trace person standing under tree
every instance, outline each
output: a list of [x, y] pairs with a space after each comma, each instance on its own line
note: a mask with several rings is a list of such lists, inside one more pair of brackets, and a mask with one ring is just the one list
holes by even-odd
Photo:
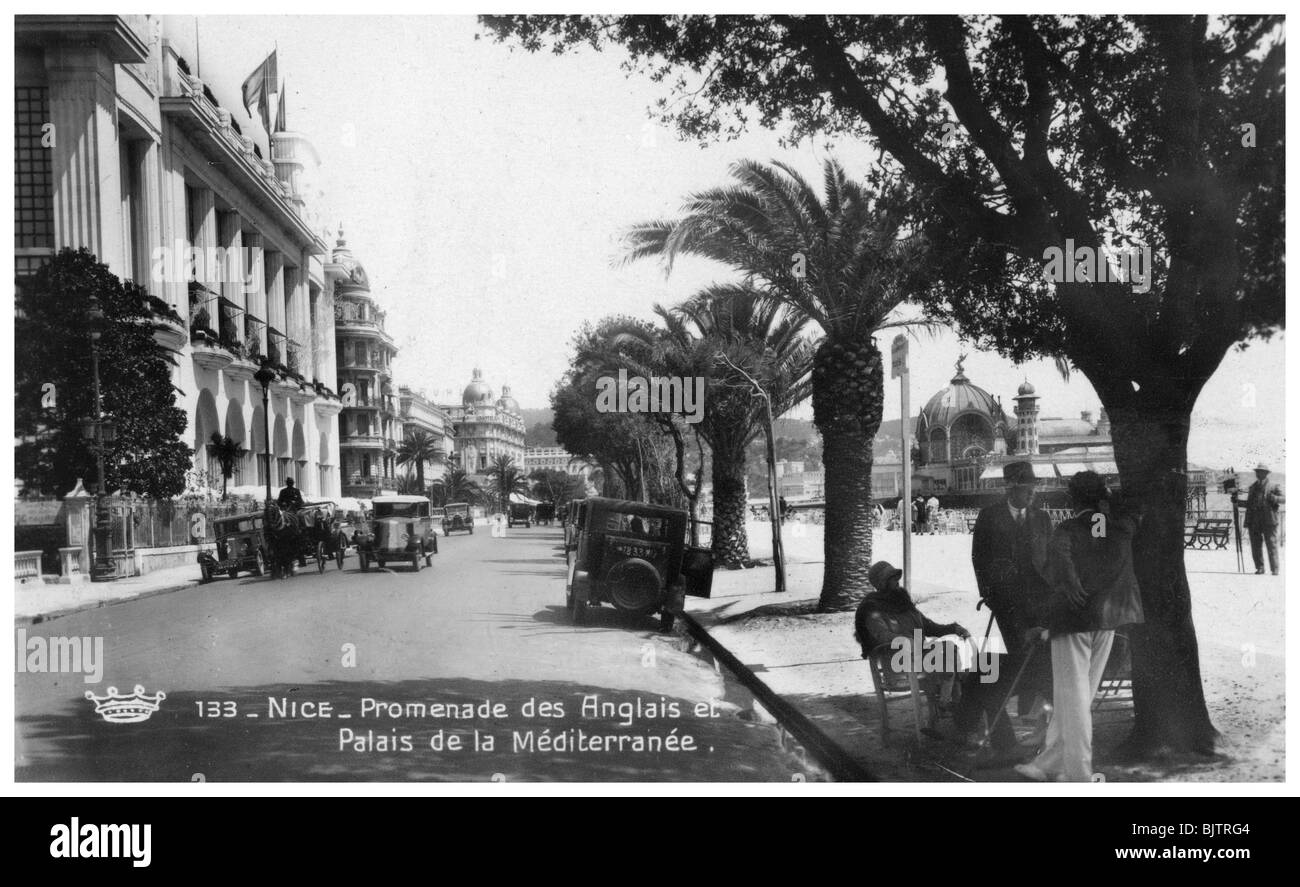
[[1249, 534], [1256, 575], [1264, 575], [1264, 550], [1267, 550], [1269, 569], [1274, 576], [1279, 574], [1278, 548], [1277, 543], [1279, 506], [1286, 501], [1281, 485], [1268, 479], [1270, 468], [1261, 462], [1255, 469], [1256, 481], [1249, 487], [1245, 507], [1244, 524]]
[[[1133, 568], [1132, 540], [1138, 525], [1137, 517], [1112, 504], [1104, 479], [1094, 471], [1081, 471], [1071, 478], [1068, 489], [1075, 514], [1056, 528], [1049, 547], [1049, 576], [1053, 594], [1045, 625], [1051, 647], [1054, 707], [1043, 750], [1031, 763], [1016, 766], [1016, 771], [1032, 781], [1093, 782], [1091, 706], [1111, 651], [1115, 629], [1144, 621], [1138, 583]], [[1041, 635], [1044, 628], [1034, 627], [1028, 634]]]

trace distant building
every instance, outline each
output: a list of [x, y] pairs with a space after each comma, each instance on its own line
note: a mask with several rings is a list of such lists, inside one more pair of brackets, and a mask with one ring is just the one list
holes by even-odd
[[580, 476], [585, 480], [591, 473], [592, 467], [584, 460], [571, 454], [563, 447], [555, 446], [553, 447], [531, 447], [526, 449], [524, 459], [525, 471], [529, 474], [537, 470], [547, 470], [562, 471], [571, 475]]
[[[1027, 379], [1018, 389], [1012, 416], [1005, 412], [1001, 400], [973, 383], [963, 373], [962, 358], [949, 385], [932, 395], [914, 420], [912, 483], [914, 492], [953, 497], [957, 505], [964, 499], [973, 503], [998, 496], [1003, 488], [1002, 469], [1008, 461], [1030, 461], [1043, 490], [1060, 489], [1078, 471], [1093, 470], [1114, 480], [1118, 477], [1108, 419], [1103, 409], [1094, 422], [1092, 411], [1082, 411], [1078, 419], [1040, 417], [1039, 396]], [[882, 499], [902, 495], [902, 456], [891, 452], [873, 463], [873, 497]]]
[[484, 381], [481, 369], [474, 368], [472, 380], [464, 390], [461, 404], [444, 405], [440, 407], [450, 419], [454, 429], [455, 449], [453, 464], [471, 475], [486, 475], [497, 457], [503, 455], [513, 458], [522, 471], [525, 464], [525, 429], [520, 407], [511, 395], [509, 386], [503, 386], [501, 398], [494, 399], [492, 388]]
[[338, 377], [343, 406], [339, 419], [340, 448], [343, 496], [369, 499], [383, 490], [396, 488], [396, 451], [401, 425], [392, 377], [391, 363], [398, 350], [385, 327], [386, 317], [371, 293], [369, 280], [363, 265], [353, 256], [340, 229], [329, 270], [336, 274], [334, 316], [337, 343]]
[[425, 432], [435, 438], [441, 449], [441, 455], [434, 461], [425, 463], [424, 476], [426, 484], [444, 476], [448, 459], [454, 450], [455, 442], [451, 421], [447, 414], [421, 393], [414, 391], [406, 386], [398, 386], [399, 413], [403, 438], [416, 430]]

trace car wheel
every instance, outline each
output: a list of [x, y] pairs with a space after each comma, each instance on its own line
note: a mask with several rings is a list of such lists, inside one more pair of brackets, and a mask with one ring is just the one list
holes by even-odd
[[381, 570], [385, 569], [385, 563], [383, 559], [376, 557], [377, 567]]
[[341, 543], [336, 550], [335, 559], [339, 570], [344, 569], [345, 551]]
[[266, 567], [266, 563], [264, 555], [260, 547], [255, 553], [255, 563], [252, 572], [255, 577], [260, 577], [264, 575]]
[[201, 574], [201, 582], [206, 583], [212, 581], [212, 573], [209, 567], [204, 564], [200, 564]]
[[671, 632], [675, 621], [675, 616], [671, 613], [667, 611], [662, 611], [660, 619], [660, 631], [664, 633]]
[[422, 553], [421, 549], [418, 548], [412, 552], [411, 563], [414, 570], [418, 573], [422, 567], [420, 562]]
[[323, 573], [328, 559], [324, 544], [322, 541], [318, 541], [316, 548], [316, 557], [319, 573]]
[[[227, 572], [228, 576], [233, 579], [238, 579], [238, 572], [239, 572], [237, 567], [231, 567]], [[211, 578], [210, 572], [208, 577]]]
[[359, 556], [361, 570], [366, 573], [369, 569], [369, 557], [364, 553], [360, 553]]

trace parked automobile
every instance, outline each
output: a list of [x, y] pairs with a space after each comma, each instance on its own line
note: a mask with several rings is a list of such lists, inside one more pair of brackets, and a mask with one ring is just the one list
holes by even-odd
[[583, 499], [574, 528], [575, 541], [567, 563], [566, 604], [575, 625], [585, 624], [589, 607], [608, 602], [620, 611], [634, 615], [646, 615], [659, 611], [661, 630], [670, 630], [676, 617], [682, 611], [685, 595], [709, 597], [713, 566], [711, 550], [689, 545], [689, 514], [682, 509], [604, 498]]
[[520, 525], [529, 529], [535, 519], [535, 507], [529, 503], [510, 502], [506, 513], [507, 521], [507, 526], [511, 528]]
[[577, 526], [581, 523], [583, 509], [585, 508], [586, 499], [569, 502], [567, 507], [564, 524], [564, 548], [567, 568], [571, 559], [573, 550], [576, 546], [577, 534]]
[[549, 525], [555, 517], [556, 511], [554, 503], [550, 502], [540, 502], [535, 508], [536, 519], [539, 525]]
[[465, 503], [451, 503], [446, 505], [442, 524], [444, 535], [448, 535], [452, 532], [467, 532], [473, 535], [473, 521], [469, 504]]
[[363, 571], [368, 570], [372, 559], [382, 569], [388, 562], [408, 562], [418, 573], [423, 559], [425, 566], [431, 566], [433, 554], [437, 553], [437, 539], [430, 513], [431, 507], [429, 500], [421, 496], [403, 495], [375, 496], [372, 502], [372, 517], [364, 528], [359, 528], [354, 538]]
[[208, 582], [221, 572], [235, 579], [242, 570], [261, 577], [267, 566], [267, 548], [263, 514], [259, 512], [249, 512], [213, 520], [213, 527], [216, 538], [216, 554], [204, 551], [197, 555], [202, 581]]

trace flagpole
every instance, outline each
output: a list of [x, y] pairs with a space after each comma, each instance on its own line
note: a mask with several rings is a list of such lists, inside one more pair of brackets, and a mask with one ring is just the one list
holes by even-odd
[[201, 79], [201, 55], [199, 39], [199, 23], [198, 16], [195, 16], [194, 22], [195, 36], [195, 77]]

